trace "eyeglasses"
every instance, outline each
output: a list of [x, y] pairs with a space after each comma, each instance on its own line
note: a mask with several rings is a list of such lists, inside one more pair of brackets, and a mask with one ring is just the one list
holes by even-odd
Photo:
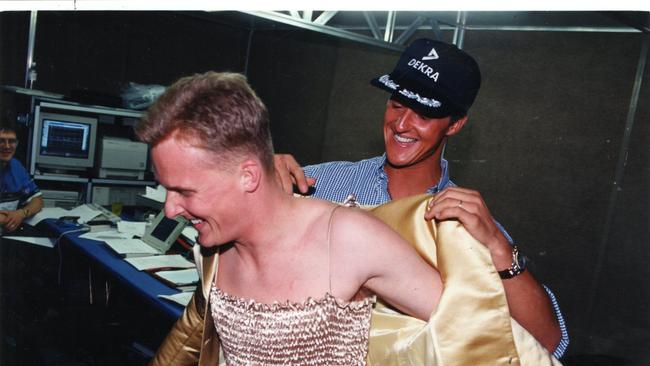
[[0, 138], [0, 145], [16, 146], [18, 144], [18, 140], [15, 138]]

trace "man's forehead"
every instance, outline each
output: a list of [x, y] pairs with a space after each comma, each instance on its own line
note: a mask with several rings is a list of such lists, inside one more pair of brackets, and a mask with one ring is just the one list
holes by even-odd
[[390, 107], [390, 105], [398, 105], [402, 107], [402, 108], [406, 108], [409, 109], [420, 116], [420, 117], [432, 120], [441, 120], [449, 118], [451, 118], [451, 116], [434, 117], [429, 117], [424, 114], [421, 110], [412, 108], [411, 106], [406, 105], [402, 102], [395, 98], [392, 97], [387, 100], [387, 106]]
[[14, 131], [4, 130], [0, 130], [0, 136], [1, 136], [5, 138], [14, 138], [16, 137], [16, 133]]

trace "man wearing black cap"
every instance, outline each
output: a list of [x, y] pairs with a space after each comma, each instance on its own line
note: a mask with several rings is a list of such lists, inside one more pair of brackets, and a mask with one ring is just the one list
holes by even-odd
[[480, 88], [481, 77], [478, 65], [472, 57], [453, 45], [428, 39], [420, 39], [413, 42], [402, 54], [393, 72], [373, 79], [371, 84], [392, 94], [386, 105], [383, 129], [385, 148], [384, 155], [356, 162], [330, 162], [304, 167], [304, 172], [290, 155], [276, 155], [276, 169], [285, 189], [291, 191], [294, 182], [302, 193], [307, 193], [309, 184], [313, 186], [313, 196], [342, 203], [351, 193], [361, 205], [377, 205], [393, 200], [423, 193], [437, 194], [427, 218], [459, 220], [474, 237], [489, 248], [494, 264], [502, 278], [512, 316], [542, 344], [558, 358], [563, 355], [568, 344], [568, 337], [562, 316], [554, 296], [548, 288], [540, 286], [529, 271], [525, 271], [525, 261], [507, 233], [492, 217], [480, 194], [472, 190], [456, 187], [449, 177], [447, 161], [442, 156], [447, 138], [459, 132], [467, 121], [467, 114]]

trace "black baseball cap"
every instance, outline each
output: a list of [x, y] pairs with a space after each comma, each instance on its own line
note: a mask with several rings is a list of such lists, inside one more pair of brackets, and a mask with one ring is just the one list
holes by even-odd
[[474, 101], [480, 87], [481, 77], [478, 65], [474, 58], [454, 45], [439, 41], [427, 39], [417, 39], [402, 54], [397, 64], [392, 72], [373, 79], [370, 83], [375, 86], [391, 93], [391, 98], [395, 99], [406, 106], [427, 117], [434, 118], [443, 118], [451, 115], [462, 116], [466, 114]]

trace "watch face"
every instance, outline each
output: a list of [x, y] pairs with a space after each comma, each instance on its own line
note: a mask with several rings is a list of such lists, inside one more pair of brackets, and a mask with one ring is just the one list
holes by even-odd
[[523, 269], [522, 270], [526, 268], [527, 260], [525, 256], [520, 252], [518, 251], [516, 258], [516, 262], [519, 268]]

